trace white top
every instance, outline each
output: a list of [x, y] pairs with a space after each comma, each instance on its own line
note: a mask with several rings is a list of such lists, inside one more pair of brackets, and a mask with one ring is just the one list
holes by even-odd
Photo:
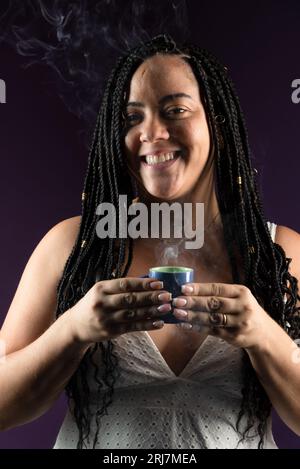
[[[243, 351], [216, 337], [208, 336], [200, 346], [179, 376], [175, 375], [166, 362], [147, 331], [136, 331], [120, 335], [111, 341], [114, 343], [114, 352], [119, 358], [120, 375], [114, 386], [113, 402], [107, 409], [108, 414], [101, 417], [98, 448], [107, 449], [136, 449], [140, 448], [169, 449], [212, 449], [253, 448], [257, 449], [259, 438], [252, 429], [251, 436], [239, 443], [240, 438], [235, 429], [235, 425], [241, 402], [242, 377], [241, 373]], [[68, 411], [55, 443], [54, 449], [67, 449], [76, 448], [78, 433], [72, 414]], [[263, 448], [277, 448], [272, 435], [270, 417]], [[97, 403], [96, 387], [93, 380], [93, 370], [89, 370], [89, 382], [92, 390], [93, 406]], [[274, 242], [276, 225], [267, 222]], [[97, 360], [101, 363], [101, 350], [97, 350]], [[95, 431], [95, 424], [93, 420], [91, 429]], [[243, 417], [241, 429], [246, 424]], [[93, 433], [89, 444], [92, 448]]]

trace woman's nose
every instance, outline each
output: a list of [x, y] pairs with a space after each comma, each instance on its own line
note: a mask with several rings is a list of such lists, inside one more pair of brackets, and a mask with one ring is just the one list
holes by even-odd
[[165, 123], [158, 117], [153, 117], [152, 119], [144, 120], [141, 130], [140, 139], [141, 142], [150, 141], [162, 140], [166, 140], [169, 139], [169, 132]]

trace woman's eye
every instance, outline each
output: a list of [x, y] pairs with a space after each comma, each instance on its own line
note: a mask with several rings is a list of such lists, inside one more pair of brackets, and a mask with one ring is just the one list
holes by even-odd
[[[136, 113], [130, 113], [132, 114], [127, 114], [123, 117], [125, 117], [125, 125], [128, 127], [132, 126], [139, 123], [143, 118], [142, 114]], [[176, 117], [177, 115], [181, 115], [187, 111], [186, 109], [179, 107], [176, 107], [162, 111], [162, 115], [166, 117]]]
[[176, 115], [177, 114], [182, 114], [187, 111], [186, 110], [186, 109], [178, 107], [174, 108], [173, 108], [166, 111], [167, 114]]
[[139, 114], [127, 114], [125, 117], [125, 119], [127, 123], [131, 123], [136, 121], [141, 118]]

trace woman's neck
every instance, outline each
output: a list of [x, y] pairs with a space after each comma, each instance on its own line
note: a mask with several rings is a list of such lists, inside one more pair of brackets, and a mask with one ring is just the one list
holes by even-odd
[[[208, 171], [198, 182], [198, 183], [190, 192], [171, 200], [159, 199], [146, 192], [142, 189], [138, 197], [133, 201], [142, 203], [147, 207], [149, 231], [153, 222], [151, 219], [151, 210], [152, 204], [166, 204], [171, 205], [175, 203], [180, 204], [182, 216], [180, 219], [173, 217], [168, 220], [171, 224], [170, 229], [170, 233], [174, 233], [175, 228], [180, 229], [189, 237], [186, 229], [189, 228], [194, 232], [201, 229], [205, 232], [212, 224], [216, 227], [221, 227], [221, 219], [219, 215], [219, 208], [214, 185], [213, 171]], [[188, 218], [184, 219], [183, 212], [188, 214]], [[160, 239], [153, 239], [153, 241], [160, 241]], [[170, 240], [175, 239], [170, 235]], [[181, 223], [181, 227], [177, 226]], [[201, 218], [199, 215], [201, 211]], [[185, 227], [184, 224], [189, 225]], [[149, 233], [149, 239], [151, 237]]]

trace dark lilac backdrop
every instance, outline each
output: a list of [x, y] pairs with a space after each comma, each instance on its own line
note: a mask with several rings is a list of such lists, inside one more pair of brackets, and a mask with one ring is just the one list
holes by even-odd
[[[0, 105], [1, 195], [1, 282], [0, 286], [1, 310], [1, 324], [6, 314], [29, 256], [43, 235], [57, 222], [80, 213], [81, 207], [80, 198], [86, 164], [87, 153], [80, 136], [81, 123], [69, 113], [58, 97], [52, 76], [46, 68], [38, 65], [24, 71], [19, 65], [25, 61], [3, 45], [0, 49], [0, 79], [6, 80], [7, 92], [7, 103]], [[297, 46], [300, 42], [300, 5], [296, 0], [287, 2], [277, 1], [225, 2], [209, 1], [188, 2], [192, 40], [216, 53], [228, 67], [235, 82], [248, 123], [250, 138], [260, 176], [260, 182], [267, 218], [279, 224], [286, 225], [300, 232], [300, 222], [297, 209], [299, 197], [297, 188], [299, 184], [299, 128], [300, 106], [291, 102], [291, 81], [300, 76]], [[48, 448], [52, 446], [62, 420], [65, 407], [64, 397], [58, 404], [43, 417], [34, 422], [19, 428], [2, 433], [0, 437], [0, 448]], [[275, 418], [275, 438], [281, 448], [300, 448], [300, 439]]]

